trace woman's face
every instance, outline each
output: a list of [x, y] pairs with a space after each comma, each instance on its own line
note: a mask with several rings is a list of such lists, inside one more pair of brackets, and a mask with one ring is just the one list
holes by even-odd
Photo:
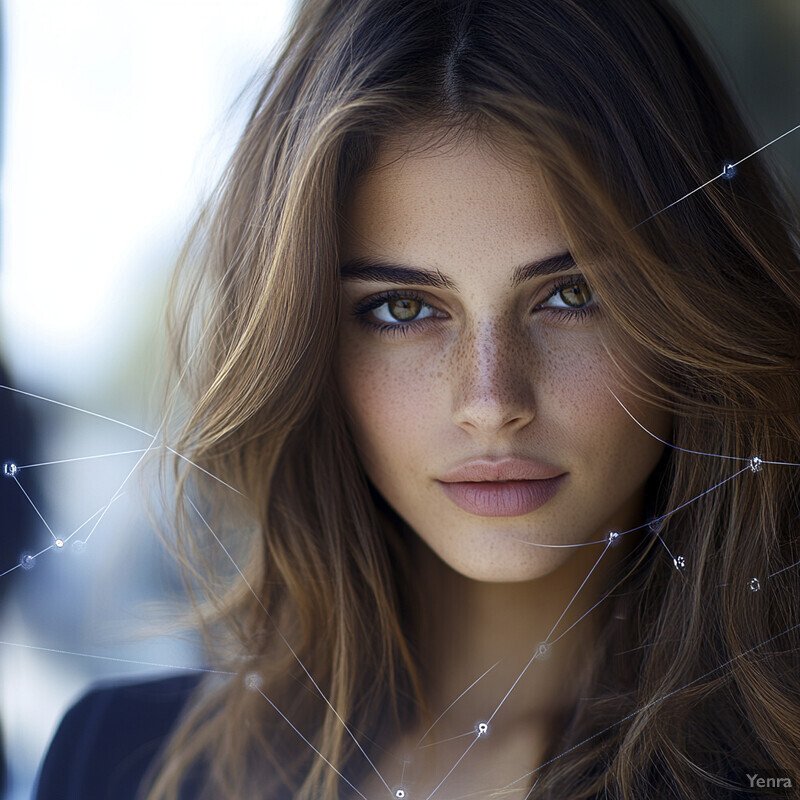
[[[602, 311], [570, 257], [544, 262], [567, 252], [566, 241], [536, 171], [513, 170], [473, 143], [398, 158], [401, 151], [386, 147], [379, 162], [384, 168], [363, 175], [345, 204], [341, 256], [344, 305], [335, 368], [352, 433], [368, 477], [390, 505], [444, 562], [465, 576], [484, 581], [521, 581], [542, 577], [566, 562], [576, 549], [535, 547], [525, 542], [566, 545], [603, 540], [609, 530], [623, 531], [642, 523], [643, 485], [665, 447], [641, 429], [614, 399], [608, 385], [643, 426], [662, 439], [669, 438], [671, 416], [636, 400], [619, 387], [615, 368], [600, 339]], [[530, 473], [504, 472], [500, 463], [512, 457], [538, 462]], [[452, 476], [451, 471], [471, 461], [489, 470]]]

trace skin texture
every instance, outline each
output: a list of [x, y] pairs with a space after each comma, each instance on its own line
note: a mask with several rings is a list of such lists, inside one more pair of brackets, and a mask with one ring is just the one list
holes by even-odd
[[[414, 287], [441, 315], [430, 316], [404, 336], [389, 337], [367, 330], [347, 311], [359, 300], [398, 285], [344, 281], [345, 303], [337, 373], [352, 423], [353, 431], [367, 474], [389, 503], [448, 565], [464, 575], [480, 581], [522, 581], [542, 577], [564, 563], [575, 551], [531, 547], [518, 540], [555, 544], [574, 544], [602, 539], [614, 523], [627, 520], [664, 447], [635, 425], [606, 388], [608, 383], [619, 396], [613, 366], [600, 341], [600, 321], [597, 315], [572, 322], [559, 319], [550, 309], [568, 307], [563, 299], [546, 297], [563, 274], [534, 280], [512, 290], [509, 277], [515, 265], [568, 250], [565, 240], [536, 177], [513, 172], [473, 145], [401, 160], [366, 176], [356, 188], [346, 214], [349, 231], [341, 256], [382, 256], [402, 264], [438, 269], [456, 283], [461, 291]], [[483, 518], [460, 509], [445, 496], [435, 479], [466, 458], [513, 453], [541, 459], [570, 474], [555, 498], [528, 515], [508, 518]], [[661, 438], [669, 434], [669, 420], [663, 412], [638, 408], [631, 397], [622, 400], [642, 424]], [[392, 319], [387, 306], [368, 313], [368, 318]], [[546, 302], [550, 308], [530, 310]]]
[[[604, 571], [629, 543], [611, 548], [592, 572], [605, 544], [546, 549], [539, 544], [577, 545], [603, 540], [609, 530], [624, 531], [643, 523], [643, 486], [665, 448], [633, 422], [607, 389], [609, 385], [640, 423], [658, 437], [669, 441], [671, 417], [624, 393], [601, 339], [602, 311], [582, 318], [560, 318], [555, 309], [571, 309], [591, 297], [578, 268], [511, 286], [515, 266], [567, 251], [567, 244], [536, 170], [509, 166], [477, 143], [462, 143], [408, 156], [399, 141], [383, 148], [376, 169], [362, 176], [344, 206], [341, 259], [381, 257], [398, 264], [440, 271], [458, 288], [409, 287], [380, 281], [343, 280], [342, 320], [335, 367], [352, 434], [369, 479], [418, 536], [419, 578], [430, 601], [425, 665], [436, 714], [497, 660], [504, 659], [435, 727], [434, 740], [462, 734], [491, 713], [569, 605], [554, 638], [596, 602]], [[546, 744], [547, 719], [570, 697], [564, 679], [566, 665], [591, 647], [590, 621], [581, 623], [555, 645], [549, 657], [534, 663], [492, 724], [492, 737], [457, 770], [464, 781], [471, 768], [487, 780], [495, 766], [508, 783], [515, 768], [531, 769], [530, 756]], [[463, 511], [445, 495], [436, 479], [468, 458], [510, 454], [542, 460], [569, 474], [556, 495], [532, 513], [511, 517], [483, 517]], [[365, 314], [372, 322], [409, 326], [405, 336], [387, 336], [365, 327], [351, 311], [362, 300], [391, 289], [415, 292], [431, 307], [384, 305]], [[471, 739], [437, 748], [436, 764], [426, 756], [433, 787], [438, 769], [453, 763]], [[581, 285], [582, 294], [553, 293], [555, 284]], [[519, 745], [519, 764], [508, 762], [510, 741]], [[396, 322], [390, 310], [420, 323]], [[592, 579], [574, 596], [589, 572]]]

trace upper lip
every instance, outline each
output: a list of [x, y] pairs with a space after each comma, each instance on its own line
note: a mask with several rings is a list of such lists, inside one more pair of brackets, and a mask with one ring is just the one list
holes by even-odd
[[513, 457], [494, 458], [489, 456], [470, 459], [447, 472], [438, 480], [445, 482], [492, 482], [522, 480], [542, 480], [556, 477], [564, 473], [559, 468], [545, 462], [527, 458]]

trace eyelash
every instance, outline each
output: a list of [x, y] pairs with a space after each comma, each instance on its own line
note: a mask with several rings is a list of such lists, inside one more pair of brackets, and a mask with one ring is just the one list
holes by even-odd
[[[393, 299], [398, 298], [415, 300], [424, 306], [433, 309], [420, 295], [412, 290], [389, 290], [362, 300], [351, 312], [361, 324], [383, 335], [395, 336], [400, 335], [406, 336], [408, 332], [424, 324], [429, 317], [404, 323], [398, 321], [396, 324], [370, 322], [366, 316], [368, 312], [378, 308]], [[568, 321], [577, 321], [590, 316], [598, 310], [597, 301], [593, 298], [590, 303], [578, 309], [552, 308], [547, 309], [556, 314], [558, 318]], [[586, 281], [573, 277], [556, 284], [543, 302], [546, 302], [563, 290]]]

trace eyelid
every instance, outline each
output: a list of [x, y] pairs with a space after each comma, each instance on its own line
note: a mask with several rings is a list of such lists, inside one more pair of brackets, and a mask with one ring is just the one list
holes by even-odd
[[422, 294], [412, 289], [399, 288], [395, 289], [389, 289], [369, 296], [357, 302], [353, 307], [353, 315], [362, 315], [383, 305], [393, 299], [400, 298], [415, 300], [437, 312], [442, 313], [436, 305], [428, 300]]

